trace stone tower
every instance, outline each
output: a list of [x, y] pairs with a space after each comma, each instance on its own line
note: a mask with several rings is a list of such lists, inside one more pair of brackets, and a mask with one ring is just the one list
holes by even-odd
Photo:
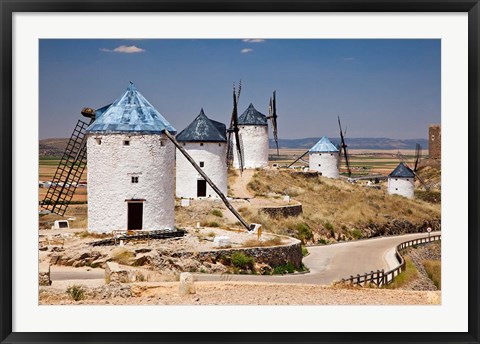
[[166, 120], [136, 89], [131, 83], [126, 92], [106, 109], [103, 113], [96, 115], [96, 119], [87, 129], [88, 176], [88, 228], [89, 232], [106, 233], [116, 230], [160, 230], [174, 227], [174, 170], [175, 148], [173, 144], [164, 134], [165, 130], [175, 135], [176, 131]]
[[[191, 124], [176, 136], [177, 141], [179, 142], [213, 182], [221, 191], [225, 196], [227, 193], [227, 171], [226, 150], [227, 146], [226, 129], [225, 124], [209, 119], [204, 113], [203, 108], [200, 113]], [[207, 183], [184, 156], [181, 152], [177, 150], [176, 157], [176, 196], [180, 198], [184, 198], [219, 197], [216, 193]]]
[[[243, 154], [244, 168], [263, 168], [268, 166], [268, 151], [269, 147], [268, 128], [267, 117], [254, 108], [253, 104], [250, 104], [249, 106], [238, 119], [239, 133], [239, 138]], [[236, 141], [234, 140], [233, 152], [234, 156], [233, 165], [235, 169], [240, 167], [236, 146]]]
[[323, 176], [330, 178], [339, 178], [339, 151], [337, 147], [324, 135], [309, 151], [309, 169], [319, 172]]

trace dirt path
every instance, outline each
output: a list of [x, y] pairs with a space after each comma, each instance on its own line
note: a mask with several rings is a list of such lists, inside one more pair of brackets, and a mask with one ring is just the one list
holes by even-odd
[[246, 169], [242, 173], [238, 172], [239, 174], [236, 178], [234, 183], [233, 183], [231, 191], [234, 196], [240, 198], [253, 198], [254, 196], [247, 190], [247, 186], [250, 181], [252, 178], [255, 172], [255, 170], [251, 169]]

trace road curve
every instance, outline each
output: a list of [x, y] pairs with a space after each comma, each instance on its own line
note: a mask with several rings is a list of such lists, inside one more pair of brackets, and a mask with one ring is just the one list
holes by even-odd
[[[382, 269], [389, 270], [399, 265], [394, 253], [394, 248], [399, 244], [406, 241], [429, 236], [425, 233], [417, 233], [396, 236], [382, 237], [341, 243], [329, 245], [308, 247], [309, 255], [302, 260], [310, 271], [309, 273], [278, 276], [278, 275], [269, 276], [251, 275], [229, 275], [195, 274], [196, 279], [200, 281], [213, 281], [217, 280], [271, 282], [272, 283], [300, 283], [328, 285], [333, 282], [349, 276]], [[433, 232], [431, 234], [441, 234], [441, 232]]]
[[[302, 260], [311, 272], [300, 274], [266, 276], [256, 275], [239, 275], [227, 274], [223, 275], [213, 274], [194, 274], [197, 281], [246, 281], [280, 283], [298, 283], [328, 285], [333, 282], [349, 276], [382, 269], [388, 270], [396, 267], [399, 263], [395, 256], [395, 247], [402, 242], [429, 236], [425, 233], [419, 233], [396, 236], [382, 237], [341, 243], [329, 245], [308, 247], [309, 255]], [[55, 267], [51, 266], [51, 281], [71, 280], [104, 279], [104, 269], [86, 269], [66, 267]], [[432, 231], [432, 235], [442, 233]]]

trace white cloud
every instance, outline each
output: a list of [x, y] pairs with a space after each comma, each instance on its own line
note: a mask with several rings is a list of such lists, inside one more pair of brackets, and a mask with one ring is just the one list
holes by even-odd
[[245, 48], [241, 50], [241, 53], [249, 53], [253, 51], [253, 49], [249, 48]]
[[134, 45], [129, 46], [123, 45], [122, 45], [113, 49], [101, 48], [100, 51], [105, 52], [125, 53], [129, 54], [130, 53], [139, 53], [147, 51]]
[[243, 39], [243, 42], [250, 43], [261, 43], [265, 42], [265, 39]]

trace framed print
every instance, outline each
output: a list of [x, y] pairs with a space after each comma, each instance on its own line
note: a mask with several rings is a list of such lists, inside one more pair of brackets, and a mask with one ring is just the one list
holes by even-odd
[[1, 343], [34, 342], [416, 342], [478, 342], [478, 238], [476, 160], [478, 153], [478, 19], [479, 1], [396, 2], [392, 1], [234, 2], [166, 2], [127, 3], [122, 1], [68, 2], [22, 2], [1, 0], [2, 33], [1, 44], [2, 161], [1, 302]]

